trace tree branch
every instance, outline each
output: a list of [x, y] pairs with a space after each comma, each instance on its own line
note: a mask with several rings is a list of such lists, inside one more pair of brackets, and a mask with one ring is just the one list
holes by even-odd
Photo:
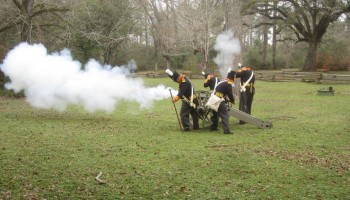
[[49, 8], [47, 9], [42, 9], [33, 13], [31, 16], [33, 18], [40, 15], [44, 13], [59, 12], [67, 12], [70, 10], [67, 8]]
[[1, 28], [0, 29], [0, 33], [14, 27], [22, 23], [22, 21], [18, 21], [18, 22], [5, 26]]
[[12, 0], [15, 5], [16, 5], [19, 10], [22, 10], [22, 6], [20, 2], [17, 0]]

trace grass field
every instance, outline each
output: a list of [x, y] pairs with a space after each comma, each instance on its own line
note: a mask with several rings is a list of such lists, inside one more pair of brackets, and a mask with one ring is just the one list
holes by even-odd
[[[172, 103], [169, 99], [156, 102], [151, 110], [139, 110], [137, 103], [121, 102], [113, 114], [97, 113], [88, 113], [77, 107], [70, 107], [65, 113], [52, 110], [37, 110], [28, 105], [24, 99], [0, 98], [0, 199], [235, 199], [350, 199], [350, 85], [331, 85], [335, 90], [335, 96], [318, 96], [316, 90], [330, 86], [295, 82], [267, 82], [257, 81], [252, 114], [260, 119], [272, 121], [273, 129], [260, 129], [251, 125], [236, 126], [238, 119], [230, 118], [231, 128], [234, 134], [224, 135], [220, 126], [220, 132], [211, 132], [206, 128], [193, 132], [180, 132]], [[144, 79], [147, 86], [153, 86], [162, 83], [177, 89], [177, 85], [168, 79]], [[94, 179], [101, 171], [105, 184], [100, 184]], [[202, 80], [192, 80], [198, 89], [202, 89]]]

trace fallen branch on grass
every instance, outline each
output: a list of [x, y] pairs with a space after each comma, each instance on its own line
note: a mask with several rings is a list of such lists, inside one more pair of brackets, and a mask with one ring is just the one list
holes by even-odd
[[101, 175], [102, 177], [102, 172], [100, 172], [95, 178], [95, 180], [99, 182], [101, 184], [105, 184], [106, 182], [105, 181], [100, 179]]

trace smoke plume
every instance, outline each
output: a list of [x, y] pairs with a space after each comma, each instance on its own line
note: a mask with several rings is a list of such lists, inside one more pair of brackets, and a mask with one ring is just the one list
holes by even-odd
[[47, 109], [54, 109], [62, 111], [70, 104], [83, 106], [87, 111], [92, 112], [98, 111], [113, 112], [116, 107], [118, 102], [122, 100], [126, 101], [137, 102], [141, 108], [150, 108], [154, 100], [159, 100], [170, 97], [169, 90], [162, 85], [149, 88], [145, 87], [142, 79], [131, 78], [129, 74], [136, 70], [136, 62], [130, 61], [127, 65], [119, 67], [113, 67], [109, 65], [101, 65], [95, 60], [90, 60], [83, 68], [80, 62], [73, 60], [70, 52], [67, 48], [59, 52], [48, 54], [47, 49], [41, 44], [30, 45], [26, 43], [21, 43], [9, 52], [0, 68], [11, 81], [4, 86], [8, 89], [12, 89], [16, 92], [24, 91], [27, 100], [33, 107]]
[[228, 30], [218, 35], [216, 39], [216, 44], [215, 42], [214, 48], [218, 53], [214, 61], [217, 65], [219, 68], [220, 73], [222, 77], [226, 77], [228, 69], [231, 68], [233, 69], [231, 70], [235, 70], [234, 61], [235, 60], [235, 56], [240, 53], [241, 49], [240, 43], [238, 39], [234, 37], [234, 33], [230, 30]]

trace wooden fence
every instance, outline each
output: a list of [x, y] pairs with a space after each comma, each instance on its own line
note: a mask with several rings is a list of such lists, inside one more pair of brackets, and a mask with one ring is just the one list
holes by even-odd
[[[350, 84], [350, 74], [337, 74], [329, 72], [311, 72], [289, 71], [279, 71], [259, 70], [255, 72], [256, 80], [259, 80], [275, 82], [285, 82], [289, 81], [293, 82], [298, 81], [304, 82], [323, 83], [346, 83]], [[137, 74], [137, 76], [147, 77], [152, 78], [158, 78], [167, 77], [166, 73], [143, 72]], [[180, 72], [186, 74], [189, 78], [194, 79], [203, 79], [203, 76], [199, 73], [194, 73], [187, 71], [189, 72]]]
[[295, 81], [309, 82], [320, 83], [349, 83], [350, 85], [350, 75], [321, 72], [310, 72], [288, 71], [255, 71], [256, 79], [256, 80], [260, 80], [276, 82]]

